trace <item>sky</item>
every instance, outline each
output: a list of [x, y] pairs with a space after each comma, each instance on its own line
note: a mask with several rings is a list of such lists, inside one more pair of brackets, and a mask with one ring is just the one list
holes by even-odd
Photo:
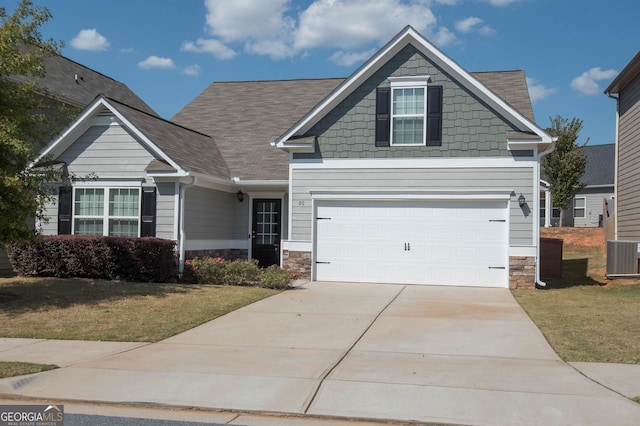
[[[556, 115], [584, 120], [578, 143], [601, 144], [615, 142], [615, 102], [602, 92], [640, 49], [640, 1], [634, 0], [247, 0], [33, 0], [36, 5], [46, 6], [53, 16], [41, 29], [43, 37], [65, 42], [62, 55], [124, 83], [164, 118], [169, 119], [214, 81], [231, 81], [347, 77], [404, 27], [409, 24], [467, 71], [525, 70], [537, 124], [545, 129]], [[19, 0], [2, 0], [10, 13]]]

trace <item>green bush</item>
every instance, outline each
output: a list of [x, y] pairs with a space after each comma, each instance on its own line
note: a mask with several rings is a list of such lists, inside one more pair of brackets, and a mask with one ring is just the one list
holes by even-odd
[[185, 261], [183, 279], [202, 284], [231, 285], [248, 286], [259, 286], [267, 288], [280, 289], [284, 289], [289, 287], [295, 275], [286, 270], [274, 265], [264, 269], [260, 269], [256, 260], [236, 260], [228, 261], [220, 257], [215, 258], [207, 257], [203, 257]]
[[153, 238], [110, 237], [73, 235], [62, 235], [60, 236], [46, 236], [29, 241], [16, 243], [7, 245], [10, 260], [15, 271], [22, 275], [64, 277], [77, 277], [152, 282], [165, 282], [174, 280], [177, 273], [177, 265], [175, 255], [175, 245], [174, 241]]

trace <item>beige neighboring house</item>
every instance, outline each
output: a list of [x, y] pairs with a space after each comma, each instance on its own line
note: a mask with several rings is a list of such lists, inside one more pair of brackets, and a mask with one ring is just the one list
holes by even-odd
[[639, 165], [640, 155], [640, 53], [639, 51], [606, 89], [605, 94], [615, 99], [617, 103], [616, 125], [615, 186], [615, 226], [613, 239], [617, 240], [640, 241], [640, 169]]
[[[51, 56], [44, 59], [45, 77], [36, 79], [40, 94], [44, 99], [45, 104], [52, 101], [59, 102], [68, 107], [75, 108], [79, 112], [92, 102], [100, 93], [133, 106], [152, 115], [157, 115], [155, 111], [151, 108], [124, 84], [105, 75], [86, 67], [63, 56]], [[4, 249], [0, 246], [0, 271], [12, 268]], [[10, 80], [16, 83], [24, 83], [34, 79], [21, 76], [9, 76]], [[61, 123], [62, 127], [67, 127], [68, 123]]]

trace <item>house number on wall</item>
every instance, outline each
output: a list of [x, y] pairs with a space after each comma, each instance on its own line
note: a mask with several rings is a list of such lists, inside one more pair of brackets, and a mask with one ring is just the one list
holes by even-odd
[[305, 205], [305, 201], [298, 201], [298, 206], [303, 206]]

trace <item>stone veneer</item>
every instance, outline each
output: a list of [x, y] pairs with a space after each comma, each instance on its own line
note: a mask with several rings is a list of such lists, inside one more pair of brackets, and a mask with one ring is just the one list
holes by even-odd
[[192, 259], [196, 257], [214, 257], [212, 258], [220, 257], [227, 260], [248, 259], [248, 249], [211, 249], [209, 250], [189, 250], [185, 252], [185, 257], [188, 259]]
[[297, 273], [301, 279], [311, 279], [311, 252], [301, 251], [295, 251], [283, 250], [283, 266], [288, 269], [292, 272]]
[[535, 288], [536, 280], [535, 270], [536, 266], [535, 257], [517, 256], [513, 256], [509, 258], [509, 288], [513, 289], [520, 288]]

